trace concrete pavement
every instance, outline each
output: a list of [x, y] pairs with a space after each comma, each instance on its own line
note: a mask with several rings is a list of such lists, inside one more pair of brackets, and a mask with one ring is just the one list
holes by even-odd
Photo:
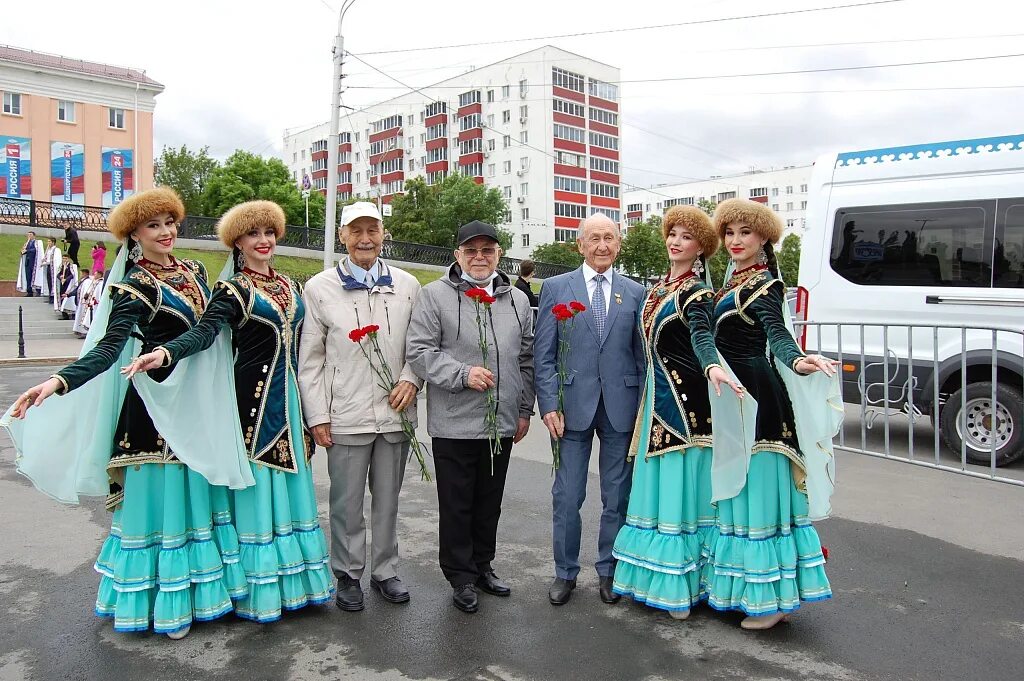
[[[365, 612], [344, 613], [330, 606], [290, 613], [279, 623], [262, 626], [229, 618], [197, 626], [185, 640], [176, 643], [155, 635], [121, 635], [91, 613], [98, 579], [91, 566], [111, 519], [97, 499], [76, 507], [58, 505], [31, 488], [13, 469], [13, 452], [5, 435], [0, 436], [0, 504], [4, 519], [0, 531], [0, 680], [85, 678], [210, 679], [451, 679], [488, 681], [534, 679], [642, 680], [689, 679], [1016, 679], [1024, 662], [1024, 522], [1024, 489], [850, 454], [841, 454], [834, 517], [817, 526], [832, 555], [828, 570], [836, 597], [830, 602], [806, 605], [790, 623], [760, 635], [739, 630], [739, 616], [701, 608], [685, 623], [630, 601], [607, 607], [598, 600], [594, 571], [585, 568], [572, 602], [558, 609], [547, 604], [546, 592], [552, 571], [550, 555], [550, 453], [538, 418], [526, 440], [514, 449], [499, 535], [498, 571], [515, 589], [510, 600], [481, 595], [481, 612], [471, 616], [455, 610], [437, 564], [437, 515], [435, 490], [409, 467], [400, 516], [401, 575], [412, 591], [412, 602], [404, 606], [389, 605], [367, 589]], [[7, 405], [20, 391], [51, 373], [55, 367], [0, 367], [0, 402]], [[585, 515], [584, 565], [594, 562], [599, 493], [593, 475]], [[327, 508], [325, 459], [321, 450], [314, 460], [318, 498], [325, 529]]]

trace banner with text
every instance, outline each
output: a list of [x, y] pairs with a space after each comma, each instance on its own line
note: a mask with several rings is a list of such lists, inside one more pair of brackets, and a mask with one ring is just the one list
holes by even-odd
[[0, 136], [0, 165], [2, 169], [0, 176], [0, 196], [18, 199], [32, 199], [31, 172], [31, 138]]
[[53, 141], [51, 145], [50, 202], [80, 205], [85, 205], [84, 170], [84, 144]]
[[134, 193], [133, 160], [133, 153], [131, 149], [122, 149], [102, 147], [102, 181], [103, 185], [102, 206], [107, 207], [115, 206]]

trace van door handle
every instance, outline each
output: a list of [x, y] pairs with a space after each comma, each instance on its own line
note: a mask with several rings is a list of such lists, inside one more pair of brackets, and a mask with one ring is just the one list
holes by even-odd
[[990, 298], [970, 296], [927, 295], [925, 300], [926, 304], [946, 304], [1009, 307], [1024, 307], [1024, 298]]

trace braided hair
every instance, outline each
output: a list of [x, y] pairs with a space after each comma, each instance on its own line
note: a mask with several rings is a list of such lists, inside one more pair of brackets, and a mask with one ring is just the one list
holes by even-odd
[[767, 241], [762, 247], [766, 257], [768, 269], [776, 279], [781, 279], [777, 257], [775, 253], [774, 247], [771, 241]]

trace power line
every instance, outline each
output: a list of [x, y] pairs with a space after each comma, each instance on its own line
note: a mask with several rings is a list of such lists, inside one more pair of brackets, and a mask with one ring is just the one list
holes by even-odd
[[[418, 88], [409, 85], [388, 74], [367, 62], [358, 55], [347, 53], [351, 56], [370, 68], [410, 90], [423, 95], [433, 102], [440, 102], [441, 100], [434, 99]], [[558, 161], [558, 157], [544, 149], [520, 141], [518, 145], [531, 149], [551, 158]], [[643, 189], [650, 192], [665, 198], [675, 198], [652, 190], [627, 183], [622, 180], [620, 175], [620, 185], [626, 188]], [[485, 124], [481, 121], [481, 128], [486, 129], [504, 136], [502, 132], [497, 130], [492, 127]], [[676, 177], [702, 182], [703, 178], [695, 178], [678, 175]], [[620, 169], [636, 170], [640, 173], [640, 169], [633, 168], [620, 163]], [[645, 172], [654, 172], [652, 171], [642, 171]]]
[[448, 45], [364, 52], [363, 55], [374, 55], [431, 51], [443, 49], [452, 49], [557, 39], [661, 29], [745, 20], [805, 14], [842, 9], [848, 9], [897, 3], [905, 0], [869, 0], [861, 3], [813, 8], [798, 9], [756, 14], [730, 16], [653, 25], [609, 29], [540, 36]]
[[[1024, 57], [1024, 53], [1003, 54], [897, 63], [858, 65], [794, 70], [731, 74], [716, 74], [608, 81], [602, 81], [610, 84], [640, 84], [740, 78], [791, 75], [803, 75], [819, 73], [867, 70], [973, 62]], [[480, 85], [430, 85], [431, 89], [447, 89], [470, 90], [488, 87]], [[371, 90], [396, 89], [392, 86], [347, 86], [351, 89]], [[537, 87], [551, 87], [554, 83], [540, 83]], [[358, 59], [359, 55], [349, 52], [348, 54]], [[411, 86], [402, 85], [407, 88]]]

